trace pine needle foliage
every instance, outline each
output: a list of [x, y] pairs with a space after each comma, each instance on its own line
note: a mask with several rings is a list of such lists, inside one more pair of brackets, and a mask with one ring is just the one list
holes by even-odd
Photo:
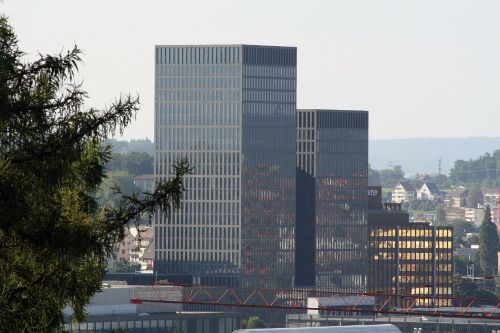
[[139, 197], [134, 194], [121, 197], [117, 206], [99, 207], [94, 196], [103, 179], [105, 167], [111, 156], [111, 147], [104, 143], [116, 133], [121, 133], [134, 118], [139, 108], [139, 98], [127, 95], [119, 97], [107, 107], [100, 109], [86, 107], [87, 94], [75, 79], [83, 54], [78, 47], [57, 55], [40, 55], [33, 62], [24, 61], [24, 53], [19, 49], [16, 36], [6, 17], [0, 17], [0, 330], [11, 332], [45, 332], [58, 329], [63, 321], [62, 309], [68, 304], [74, 309], [74, 319], [82, 321], [85, 317], [84, 307], [99, 289], [106, 270], [106, 258], [124, 236], [124, 229], [145, 214], [153, 214], [158, 208], [168, 215], [179, 206], [184, 189], [183, 176], [191, 172], [191, 167], [185, 159], [175, 165], [175, 175], [157, 184], [155, 192]]

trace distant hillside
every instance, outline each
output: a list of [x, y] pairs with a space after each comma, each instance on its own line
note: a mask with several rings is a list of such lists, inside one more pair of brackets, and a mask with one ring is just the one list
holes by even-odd
[[478, 138], [426, 138], [404, 139], [378, 140], [371, 140], [369, 148], [369, 158], [370, 164], [373, 169], [383, 169], [388, 168], [389, 162], [393, 165], [401, 165], [404, 172], [408, 175], [412, 175], [416, 173], [421, 173], [438, 174], [438, 160], [442, 158], [442, 173], [446, 175], [453, 166], [455, 161], [459, 159], [466, 160], [475, 159], [487, 152], [492, 154], [496, 149], [500, 149], [500, 137], [480, 137]]
[[[500, 149], [500, 137], [491, 138], [485, 137], [483, 138], [426, 138], [404, 139], [378, 140], [371, 140], [369, 148], [369, 159], [371, 167], [378, 170], [388, 168], [389, 164], [396, 165], [401, 165], [404, 172], [408, 175], [413, 175], [416, 173], [421, 173], [438, 174], [438, 159], [442, 158], [442, 173], [446, 175], [453, 166], [455, 161], [459, 159], [467, 160], [471, 159], [475, 159], [487, 152], [492, 153], [497, 149]], [[148, 139], [125, 141], [111, 140], [115, 153], [125, 153], [134, 151], [147, 153], [152, 156], [154, 155], [154, 143]]]
[[131, 152], [143, 152], [149, 154], [150, 156], [154, 156], [154, 144], [151, 140], [147, 139], [138, 139], [127, 141], [125, 141], [112, 139], [108, 141], [113, 145], [113, 152], [123, 154]]

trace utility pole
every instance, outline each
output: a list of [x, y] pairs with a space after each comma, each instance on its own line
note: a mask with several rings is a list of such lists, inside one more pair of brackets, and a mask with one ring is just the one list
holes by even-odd
[[441, 156], [438, 161], [438, 167], [439, 173], [438, 171], [439, 176], [441, 176], [442, 166], [442, 161]]
[[392, 169], [392, 161], [389, 161], [389, 164], [387, 165], [391, 171]]

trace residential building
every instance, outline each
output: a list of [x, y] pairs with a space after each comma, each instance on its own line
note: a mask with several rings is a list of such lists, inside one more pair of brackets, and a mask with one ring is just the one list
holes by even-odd
[[466, 205], [466, 201], [468, 193], [469, 190], [465, 188], [456, 188], [444, 194], [443, 201], [448, 207], [453, 207], [458, 208], [467, 206]]
[[458, 220], [464, 220], [465, 218], [465, 210], [464, 208], [452, 207], [448, 207], [444, 209], [445, 213], [445, 219], [450, 222]]
[[152, 174], [142, 174], [144, 175], [139, 175], [135, 177], [134, 177], [133, 181], [135, 186], [137, 186], [143, 192], [148, 192], [150, 193], [154, 192], [155, 186], [154, 175]]
[[421, 187], [417, 192], [417, 199], [419, 200], [423, 200], [438, 201], [442, 200], [443, 196], [442, 194], [435, 183], [428, 182], [424, 182], [424, 183]]
[[259, 286], [269, 288], [292, 287], [294, 275], [296, 144], [296, 47], [236, 45], [188, 45], [182, 46], [155, 46], [155, 181], [173, 176], [175, 162], [185, 156], [195, 168], [193, 174], [185, 177], [186, 190], [181, 208], [169, 217], [161, 212], [155, 215], [155, 272], [172, 274], [192, 274], [194, 284]]
[[368, 185], [368, 111], [359, 111], [306, 109], [297, 111], [297, 203], [295, 284], [299, 286], [312, 286], [317, 289], [324, 290], [353, 292], [365, 290], [367, 255], [366, 257], [367, 225], [365, 211], [368, 207], [367, 189]]
[[134, 228], [130, 228], [121, 243], [120, 243], [118, 256], [119, 260], [125, 262], [133, 264], [141, 264], [141, 271], [151, 270], [153, 265], [151, 260], [144, 257], [144, 255], [147, 249], [150, 248], [153, 243], [154, 238], [153, 227], [146, 230], [142, 230], [140, 233]]
[[400, 182], [393, 188], [392, 193], [392, 202], [399, 203], [405, 202], [409, 202], [411, 200], [415, 199], [416, 193], [414, 187], [408, 182]]
[[141, 258], [142, 263], [145, 264], [144, 271], [145, 272], [153, 274], [154, 262], [154, 238], [153, 238], [146, 249], [144, 251]]
[[500, 230], [500, 189], [487, 189], [483, 190], [483, 205], [484, 207], [488, 206], [490, 207], [492, 222], [496, 224], [497, 225], [497, 229]]
[[483, 208], [465, 208], [464, 211], [464, 217], [466, 221], [471, 222], [478, 226], [480, 225], [484, 217], [485, 209]]

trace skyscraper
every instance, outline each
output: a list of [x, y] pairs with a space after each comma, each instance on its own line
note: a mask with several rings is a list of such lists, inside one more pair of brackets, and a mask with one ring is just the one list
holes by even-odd
[[160, 213], [155, 216], [155, 269], [160, 273], [193, 275], [193, 283], [217, 285], [240, 284], [250, 286], [255, 285], [267, 287], [289, 287], [293, 284], [294, 267], [295, 179], [296, 65], [296, 48], [286, 47], [235, 45], [209, 45], [205, 46], [155, 46], [155, 178], [159, 180], [172, 175], [174, 162], [185, 156], [194, 166], [195, 174], [186, 177], [186, 190], [181, 209], [169, 218]]
[[297, 110], [297, 201], [296, 242], [296, 285], [316, 288], [323, 290], [356, 292], [364, 290], [366, 285], [367, 251], [366, 247], [368, 231], [365, 211], [367, 207], [368, 173], [368, 111], [313, 110]]

